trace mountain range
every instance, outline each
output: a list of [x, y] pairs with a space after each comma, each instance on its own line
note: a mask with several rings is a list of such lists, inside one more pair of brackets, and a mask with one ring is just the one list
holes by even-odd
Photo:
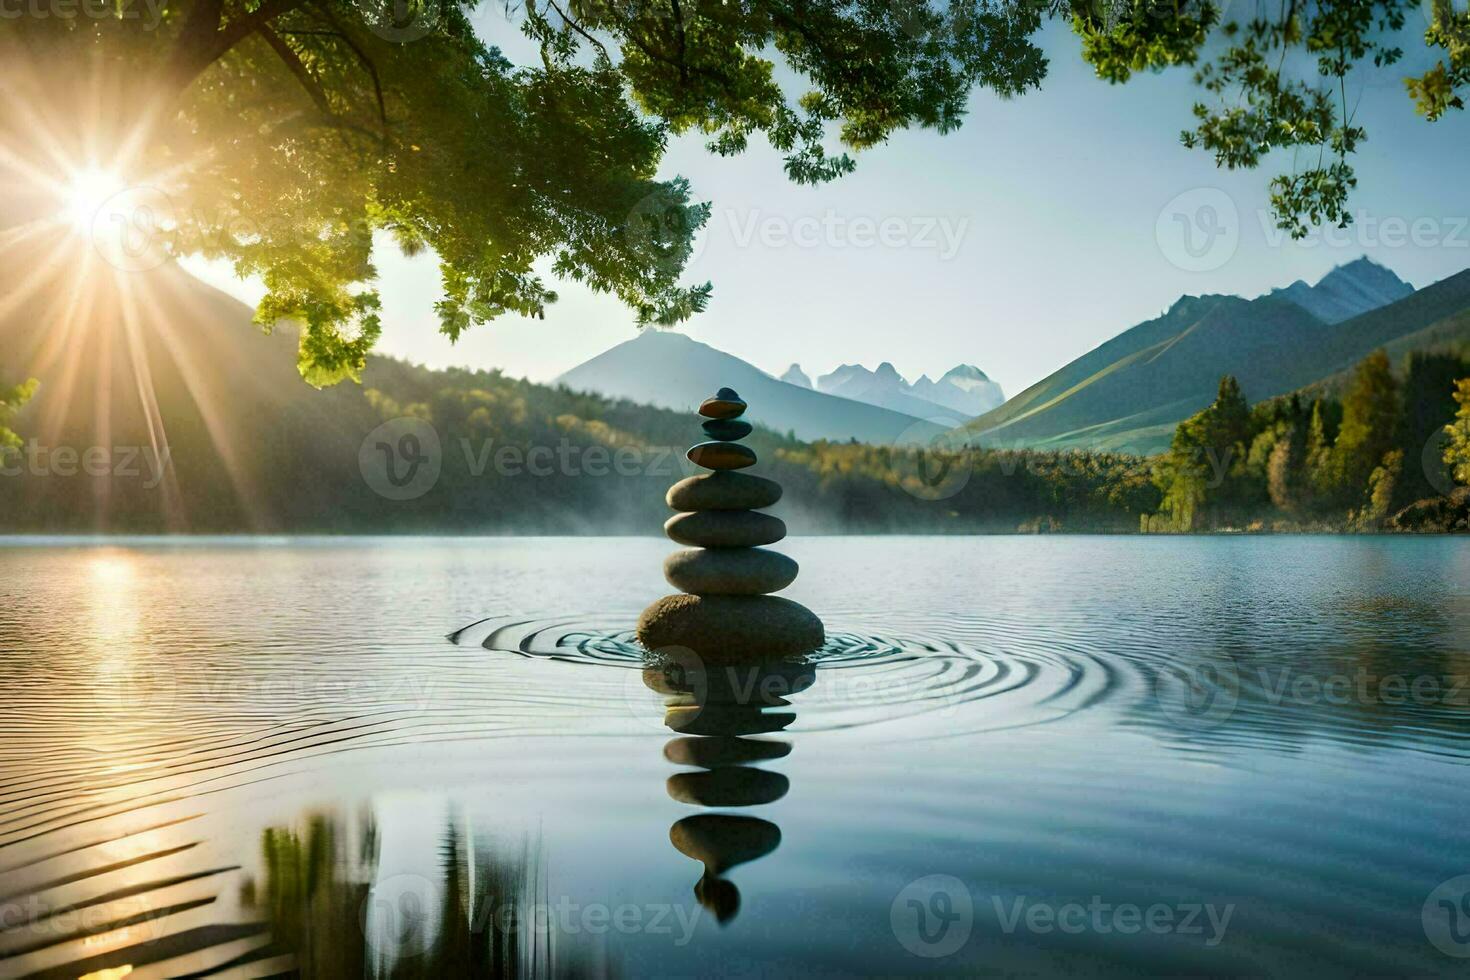
[[1157, 318], [1136, 325], [1073, 361], [963, 428], [982, 446], [1104, 449], [1148, 454], [1166, 449], [1177, 424], [1212, 401], [1221, 374], [1234, 374], [1251, 402], [1277, 396], [1336, 377], [1376, 348], [1385, 346], [1392, 355], [1470, 341], [1470, 270], [1417, 291], [1383, 267], [1364, 258], [1336, 268], [1314, 286], [1298, 282], [1251, 300], [1225, 295], [1184, 296]]
[[816, 380], [817, 390], [923, 417], [959, 415], [963, 418], [979, 416], [1003, 403], [1004, 397], [999, 385], [992, 381], [978, 368], [971, 365], [958, 365], [935, 382], [925, 375], [910, 385], [889, 362], [884, 361], [875, 371], [857, 364], [846, 364]]
[[747, 362], [676, 332], [648, 329], [558, 377], [557, 383], [572, 389], [680, 411], [692, 411], [712, 392], [722, 386], [732, 387], [752, 405], [751, 419], [779, 432], [790, 432], [801, 440], [858, 441], [884, 443], [913, 443], [926, 441], [952, 426], [928, 421], [926, 416], [940, 414], [933, 405], [913, 399], [912, 413], [827, 393], [774, 378]]

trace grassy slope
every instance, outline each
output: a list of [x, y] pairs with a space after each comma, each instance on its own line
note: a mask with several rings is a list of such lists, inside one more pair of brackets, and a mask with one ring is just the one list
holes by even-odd
[[1335, 325], [1325, 324], [1277, 296], [1248, 301], [1232, 297], [1186, 298], [1161, 317], [1128, 331], [1068, 365], [998, 409], [969, 424], [966, 429], [979, 435], [980, 444], [1053, 448], [1086, 447], [1149, 453], [1165, 449], [1176, 423], [1211, 402], [1220, 374], [1235, 373], [1247, 397], [1254, 401], [1299, 389], [1341, 372], [1379, 346], [1388, 346], [1392, 354], [1452, 343], [1465, 334], [1465, 311], [1470, 310], [1470, 274], [1470, 270], [1428, 287], [1396, 303]]

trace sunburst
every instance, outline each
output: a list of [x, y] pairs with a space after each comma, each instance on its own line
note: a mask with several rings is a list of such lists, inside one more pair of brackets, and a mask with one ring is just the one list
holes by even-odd
[[[0, 377], [36, 377], [41, 383], [27, 434], [54, 446], [64, 433], [86, 431], [91, 444], [109, 449], [118, 434], [113, 420], [124, 415], [142, 419], [140, 436], [155, 458], [167, 458], [168, 437], [151, 366], [171, 365], [170, 373], [182, 376], [240, 498], [253, 517], [253, 492], [233, 444], [243, 438], [219, 421], [228, 415], [218, 395], [191, 375], [205, 357], [187, 321], [190, 294], [164, 247], [155, 240], [150, 252], [137, 251], [149, 231], [168, 230], [168, 205], [179, 198], [206, 157], [173, 156], [163, 170], [150, 167], [153, 114], [120, 98], [129, 88], [100, 65], [73, 80], [78, 98], [64, 104], [43, 74], [16, 67], [4, 82], [13, 112], [0, 122], [0, 206], [0, 262], [26, 273], [6, 278], [9, 286], [0, 296]], [[172, 471], [160, 487], [159, 503], [169, 526], [183, 530], [189, 525]], [[108, 529], [110, 482], [101, 480], [95, 485], [97, 529]]]

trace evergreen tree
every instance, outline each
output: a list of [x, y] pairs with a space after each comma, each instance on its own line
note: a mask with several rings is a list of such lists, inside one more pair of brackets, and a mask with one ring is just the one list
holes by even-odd
[[1234, 376], [1224, 375], [1220, 381], [1216, 400], [1208, 407], [1182, 422], [1176, 430], [1168, 453], [1155, 470], [1154, 481], [1163, 494], [1163, 505], [1171, 515], [1177, 529], [1193, 530], [1201, 509], [1211, 497], [1222, 503], [1234, 503], [1237, 496], [1233, 479], [1243, 471], [1245, 464], [1245, 444], [1249, 437], [1251, 413]]

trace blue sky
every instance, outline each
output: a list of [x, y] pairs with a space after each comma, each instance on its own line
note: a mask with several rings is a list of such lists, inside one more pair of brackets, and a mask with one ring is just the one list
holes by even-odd
[[[716, 285], [710, 309], [680, 329], [776, 374], [795, 360], [813, 375], [847, 362], [892, 362], [906, 377], [935, 376], [961, 362], [977, 364], [1013, 394], [1131, 325], [1160, 313], [1182, 294], [1216, 292], [1255, 295], [1299, 278], [1314, 281], [1333, 267], [1366, 254], [1420, 287], [1470, 266], [1470, 182], [1464, 180], [1470, 120], [1461, 112], [1432, 125], [1415, 116], [1395, 69], [1348, 89], [1370, 138], [1357, 155], [1356, 226], [1294, 242], [1275, 231], [1265, 211], [1271, 169], [1234, 173], [1217, 170], [1209, 156], [1178, 144], [1197, 94], [1185, 70], [1140, 77], [1121, 87], [1100, 82], [1077, 57], [1077, 41], [1055, 24], [1041, 36], [1052, 66], [1042, 90], [1008, 102], [977, 92], [963, 128], [947, 136], [911, 131], [859, 157], [857, 173], [821, 187], [798, 187], [785, 179], [779, 157], [763, 145], [733, 160], [712, 156], [697, 137], [673, 139], [663, 170], [690, 178], [696, 198], [711, 201], [714, 211], [687, 279]], [[632, 316], [615, 300], [565, 284], [543, 322], [511, 318], [474, 329], [453, 346], [439, 334], [432, 308], [440, 283], [432, 255], [408, 260], [386, 248], [379, 262], [385, 328], [380, 350], [425, 364], [493, 367], [543, 382], [636, 333]], [[481, 9], [481, 33], [517, 59], [527, 51], [493, 6]], [[1184, 231], [1193, 233], [1194, 254], [1184, 247]]]

